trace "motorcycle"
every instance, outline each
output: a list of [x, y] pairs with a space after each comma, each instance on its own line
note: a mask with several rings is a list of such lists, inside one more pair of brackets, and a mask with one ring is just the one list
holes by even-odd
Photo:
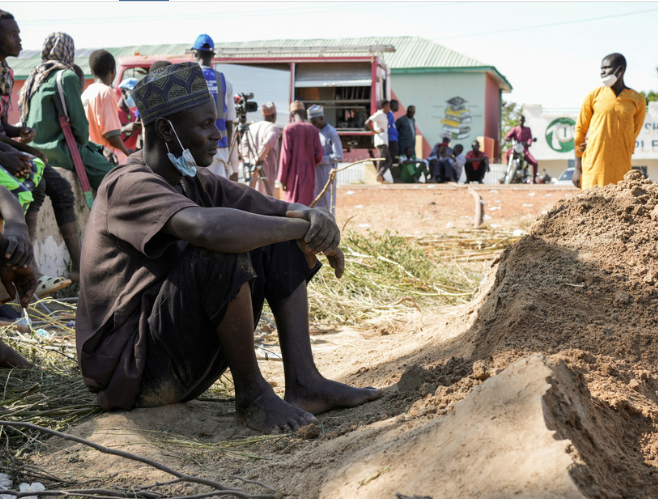
[[[528, 183], [532, 180], [530, 175], [528, 172], [528, 165], [525, 159], [525, 148], [523, 143], [513, 140], [512, 143], [512, 152], [509, 158], [507, 170], [504, 179], [504, 184], [521, 183]], [[536, 142], [537, 138], [533, 138], [533, 142]]]
[[546, 169], [543, 169], [543, 175], [539, 173], [537, 173], [535, 180], [536, 185], [537, 184], [549, 184], [552, 182], [552, 178], [546, 171]]

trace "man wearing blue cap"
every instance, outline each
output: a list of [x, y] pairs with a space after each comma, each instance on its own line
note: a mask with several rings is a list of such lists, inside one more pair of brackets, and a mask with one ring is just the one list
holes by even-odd
[[209, 90], [217, 105], [217, 116], [216, 125], [222, 135], [218, 143], [218, 151], [213, 163], [209, 168], [212, 172], [222, 176], [228, 177], [232, 180], [238, 181], [238, 170], [237, 159], [230, 157], [230, 147], [233, 137], [233, 122], [236, 118], [235, 109], [235, 104], [233, 100], [233, 87], [223, 74], [213, 69], [212, 64], [212, 57], [214, 57], [214, 42], [208, 34], [202, 34], [197, 37], [192, 47], [195, 55], [196, 62], [200, 65], [208, 85]]
[[[253, 189], [209, 172], [221, 136], [216, 126], [217, 107], [208, 90], [201, 68], [193, 62], [162, 67], [142, 79], [132, 91], [145, 129], [144, 149], [130, 156], [128, 163], [111, 171], [100, 186], [88, 223], [83, 246], [81, 291], [76, 326], [76, 340], [81, 370], [87, 386], [96, 393], [103, 409], [149, 407], [188, 401], [202, 395], [229, 367], [235, 384], [237, 418], [259, 431], [293, 428], [317, 422], [313, 415], [339, 407], [351, 407], [381, 397], [381, 390], [370, 388], [359, 389], [323, 378], [314, 363], [309, 338], [307, 284], [320, 267], [315, 256], [322, 251], [339, 278], [344, 270], [344, 256], [339, 248], [340, 232], [330, 212], [274, 199]], [[253, 332], [266, 299], [276, 320], [285, 371], [286, 393], [282, 401], [261, 375], [254, 350]]]

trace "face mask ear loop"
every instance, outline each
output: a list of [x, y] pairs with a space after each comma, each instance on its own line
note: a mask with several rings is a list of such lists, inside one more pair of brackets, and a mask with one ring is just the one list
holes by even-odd
[[176, 137], [177, 141], [178, 141], [182, 152], [185, 148], [182, 145], [182, 144], [177, 134], [175, 129], [169, 120], [166, 120], [170, 125]]

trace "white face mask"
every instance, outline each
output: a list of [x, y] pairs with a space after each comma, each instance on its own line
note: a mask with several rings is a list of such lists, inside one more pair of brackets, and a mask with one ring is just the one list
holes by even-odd
[[183, 147], [177, 134], [173, 126], [169, 120], [166, 120], [172, 128], [182, 150], [182, 157], [176, 158], [169, 150], [168, 143], [165, 143], [168, 153], [167, 155], [170, 161], [183, 176], [195, 177], [197, 170], [197, 166], [194, 158], [189, 149]]
[[602, 83], [608, 88], [614, 85], [618, 80], [618, 76], [615, 74], [616, 70], [612, 73], [606, 76], [601, 78]]

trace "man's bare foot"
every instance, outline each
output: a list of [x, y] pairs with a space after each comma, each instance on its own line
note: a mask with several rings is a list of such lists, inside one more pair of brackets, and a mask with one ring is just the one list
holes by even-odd
[[286, 385], [286, 392], [284, 400], [293, 406], [317, 415], [330, 410], [338, 408], [353, 407], [380, 398], [383, 390], [370, 387], [366, 388], [357, 388], [321, 377], [317, 380], [312, 382], [306, 382], [302, 385], [290, 386]]
[[13, 349], [0, 340], [0, 368], [29, 368], [33, 366], [33, 364], [23, 357], [17, 352]]
[[236, 395], [236, 411], [238, 419], [254, 429], [268, 433], [277, 430], [288, 431], [288, 428], [296, 431], [299, 427], [319, 422], [312, 414], [294, 407], [282, 400], [274, 393], [269, 384], [265, 384], [245, 394]]

